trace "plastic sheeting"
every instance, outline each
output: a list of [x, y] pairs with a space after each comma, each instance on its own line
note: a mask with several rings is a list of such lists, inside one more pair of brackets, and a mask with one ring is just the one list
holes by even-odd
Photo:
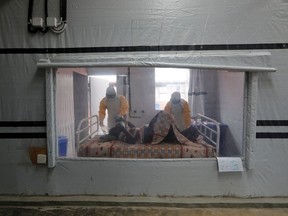
[[227, 70], [233, 71], [260, 72], [276, 72], [275, 68], [271, 67], [270, 53], [266, 52], [185, 52], [181, 53], [166, 53], [136, 54], [138, 53], [128, 54], [124, 53], [115, 55], [108, 55], [80, 56], [72, 56], [68, 57], [62, 56], [46, 59], [40, 59], [38, 62], [38, 67], [87, 67], [101, 67], [106, 66], [113, 67], [128, 66], [133, 67], [137, 66], [148, 67], [167, 67], [190, 68], [204, 69]]
[[[137, 1], [127, 0], [123, 1], [107, 0], [94, 1], [88, 0], [80, 0], [68, 1], [68, 27], [62, 34], [55, 35], [51, 32], [30, 35], [27, 30], [27, 15], [28, 1], [17, 0], [11, 1], [1, 1], [0, 25], [1, 29], [0, 46], [1, 50], [0, 61], [1, 68], [0, 91], [0, 121], [45, 121], [45, 78], [41, 70], [37, 70], [37, 63], [39, 59], [51, 58], [51, 62], [39, 62], [39, 67], [67, 67], [67, 60], [65, 56], [59, 63], [57, 57], [53, 60], [54, 52], [66, 52], [65, 48], [74, 48], [80, 57], [69, 57], [69, 66], [73, 60], [84, 57], [76, 48], [137, 46], [156, 47], [178, 45], [204, 47], [208, 45], [219, 45], [223, 49], [235, 48], [248, 50], [243, 52], [249, 55], [251, 49], [270, 49], [272, 68], [267, 57], [254, 56], [252, 61], [245, 57], [238, 57], [236, 63], [221, 61], [221, 57], [206, 58], [211, 64], [220, 68], [237, 64], [241, 70], [247, 68], [266, 71], [277, 69], [277, 73], [260, 73], [259, 77], [257, 98], [257, 115], [254, 120], [269, 120], [276, 121], [287, 120], [287, 81], [287, 50], [286, 46], [288, 31], [288, 2], [284, 0], [273, 0], [269, 1], [257, 0], [230, 1], [192, 0], [167, 1], [159, 0]], [[78, 194], [109, 195], [185, 196], [240, 196], [245, 197], [288, 196], [287, 156], [288, 152], [287, 139], [254, 139], [253, 156], [255, 160], [254, 169], [240, 173], [219, 174], [214, 160], [149, 161], [133, 160], [57, 160], [57, 166], [50, 170], [45, 166], [31, 165], [27, 151], [28, 146], [46, 144], [46, 139], [0, 139], [1, 165], [0, 194], [6, 194], [53, 195]], [[157, 57], [143, 52], [124, 54], [122, 61], [132, 63], [143, 62], [147, 65], [156, 65]], [[96, 57], [92, 57], [90, 64], [77, 61], [83, 65], [98, 66], [108, 64], [103, 62], [114, 56], [102, 53]], [[256, 132], [287, 132], [287, 126], [256, 126]], [[184, 57], [181, 65], [192, 67], [203, 65], [199, 58], [191, 52], [192, 56]], [[177, 66], [177, 60], [172, 58], [182, 53], [171, 51], [171, 55], [160, 65]], [[34, 16], [41, 16], [42, 6], [35, 1]], [[30, 128], [21, 128], [15, 127], [8, 130], [24, 132], [35, 132]], [[60, 10], [49, 10], [51, 17]], [[118, 60], [114, 65], [123, 65]], [[214, 54], [223, 52], [215, 50]], [[6, 128], [0, 128], [5, 132]]]

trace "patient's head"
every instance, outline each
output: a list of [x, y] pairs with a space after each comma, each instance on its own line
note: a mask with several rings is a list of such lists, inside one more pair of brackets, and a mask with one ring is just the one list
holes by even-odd
[[174, 92], [171, 94], [171, 98], [170, 99], [171, 103], [175, 104], [179, 103], [181, 99], [181, 95], [180, 92], [176, 92], [178, 91]]

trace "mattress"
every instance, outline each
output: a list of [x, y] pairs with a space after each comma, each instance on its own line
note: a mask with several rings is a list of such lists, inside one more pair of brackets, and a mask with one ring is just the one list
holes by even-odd
[[216, 151], [214, 146], [204, 143], [194, 143], [190, 142], [189, 144], [171, 143], [167, 143], [163, 142], [158, 144], [128, 144], [117, 140], [113, 141], [108, 141], [104, 142], [100, 141], [96, 138], [95, 138], [80, 145], [78, 152], [78, 157], [95, 157], [118, 158], [140, 158], [144, 159], [155, 158], [210, 158], [216, 156]]

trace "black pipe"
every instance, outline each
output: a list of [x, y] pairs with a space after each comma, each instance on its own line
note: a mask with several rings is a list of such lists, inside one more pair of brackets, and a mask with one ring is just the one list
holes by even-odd
[[67, 0], [60, 0], [60, 15], [62, 19], [62, 20], [65, 24], [67, 20]]
[[28, 13], [28, 21], [27, 28], [30, 33], [36, 33], [38, 30], [36, 27], [32, 26], [31, 21], [33, 14], [33, 10], [34, 0], [29, 0]]
[[32, 19], [33, 8], [34, 0], [29, 0], [28, 15], [28, 22], [29, 24], [31, 17]]
[[44, 20], [45, 20], [44, 24], [45, 22], [45, 27], [43, 28], [38, 29], [43, 33], [47, 33], [49, 29], [47, 26], [47, 22], [48, 12], [48, 0], [45, 0], [44, 10], [45, 16]]
[[38, 28], [37, 28], [31, 25], [33, 24], [29, 23], [27, 27], [28, 31], [31, 33], [37, 33], [38, 32]]

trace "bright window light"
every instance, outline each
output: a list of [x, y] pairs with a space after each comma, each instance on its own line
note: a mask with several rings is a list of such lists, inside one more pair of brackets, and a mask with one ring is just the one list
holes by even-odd
[[189, 69], [177, 68], [155, 68], [155, 109], [158, 110], [163, 110], [166, 104], [170, 99], [171, 94], [175, 91], [181, 92], [180, 93], [182, 98], [186, 100], [188, 100], [189, 81], [189, 76], [190, 74]]
[[117, 79], [116, 75], [92, 75], [88, 77], [95, 77], [101, 79], [108, 80], [110, 84], [111, 83], [116, 83], [116, 79]]
[[158, 83], [162, 83], [173, 82], [171, 83], [179, 82], [183, 82], [187, 81], [188, 78], [189, 80], [189, 69], [177, 68], [155, 68], [155, 82]]

